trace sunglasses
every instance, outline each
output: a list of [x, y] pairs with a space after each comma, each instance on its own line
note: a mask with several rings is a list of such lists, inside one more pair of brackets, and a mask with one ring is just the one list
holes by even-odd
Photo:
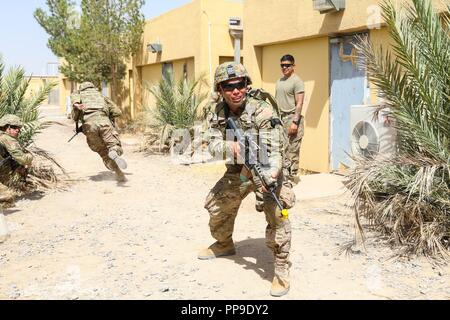
[[280, 67], [284, 69], [284, 68], [288, 68], [294, 65], [292, 64], [280, 64]]
[[11, 129], [15, 130], [19, 130], [22, 128], [18, 126], [9, 126]]
[[233, 83], [227, 83], [221, 84], [221, 86], [222, 90], [227, 91], [234, 91], [234, 89], [242, 90], [243, 89], [247, 87], [247, 85], [246, 81], [239, 81], [241, 82]]

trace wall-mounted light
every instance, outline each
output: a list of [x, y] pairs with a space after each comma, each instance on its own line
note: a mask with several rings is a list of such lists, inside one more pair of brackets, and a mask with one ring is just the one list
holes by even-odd
[[157, 53], [162, 52], [162, 45], [158, 43], [152, 43], [147, 45], [147, 50], [152, 52], [153, 53]]
[[313, 8], [321, 13], [321, 14], [326, 13], [339, 11], [345, 9], [345, 0], [313, 0]]
[[230, 17], [229, 20], [229, 29], [234, 30], [234, 29], [238, 30], [242, 30], [242, 26], [241, 22], [242, 22], [241, 18], [237, 17]]

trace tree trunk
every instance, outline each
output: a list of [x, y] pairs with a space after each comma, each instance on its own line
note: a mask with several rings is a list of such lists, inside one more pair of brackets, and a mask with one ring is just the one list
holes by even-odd
[[117, 75], [116, 77], [117, 70], [117, 66], [118, 65], [114, 64], [112, 70], [112, 75], [110, 87], [110, 97], [114, 103], [118, 104], [117, 87]]

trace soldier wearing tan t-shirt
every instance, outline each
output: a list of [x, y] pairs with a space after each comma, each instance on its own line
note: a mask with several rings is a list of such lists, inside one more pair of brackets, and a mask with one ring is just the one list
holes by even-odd
[[276, 88], [276, 100], [279, 107], [284, 128], [289, 138], [289, 144], [286, 156], [289, 160], [290, 164], [288, 169], [289, 179], [295, 184], [299, 182], [298, 172], [299, 166], [300, 147], [304, 132], [304, 120], [301, 114], [304, 100], [304, 84], [301, 78], [295, 74], [295, 58], [291, 55], [286, 55], [281, 58], [281, 69], [284, 76], [277, 81]]

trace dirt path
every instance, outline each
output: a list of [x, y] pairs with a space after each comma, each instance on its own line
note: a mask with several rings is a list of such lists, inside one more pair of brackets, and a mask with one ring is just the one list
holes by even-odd
[[[124, 137], [125, 156], [130, 167], [126, 170], [129, 181], [123, 186], [117, 185], [112, 174], [106, 171], [99, 157], [88, 149], [83, 136], [79, 136], [69, 144], [65, 143], [72, 133], [72, 127], [53, 126], [39, 137], [38, 145], [52, 152], [68, 172], [72, 181], [67, 191], [52, 191], [44, 195], [19, 201], [16, 207], [4, 212], [12, 236], [0, 246], [0, 299], [272, 299], [269, 294], [270, 284], [273, 274], [272, 257], [264, 242], [265, 218], [253, 210], [253, 197], [249, 196], [245, 201], [237, 219], [234, 239], [237, 246], [237, 256], [209, 261], [196, 260], [198, 250], [213, 242], [209, 233], [207, 212], [202, 208], [206, 194], [223, 172], [223, 166], [215, 164], [183, 166], [173, 164], [168, 157], [158, 156], [145, 157], [142, 153], [135, 153], [137, 137]], [[299, 202], [290, 212], [293, 229], [291, 291], [284, 299], [450, 299], [450, 267], [434, 267], [421, 257], [409, 261], [390, 259], [392, 252], [384, 243], [369, 240], [367, 252], [355, 250], [349, 255], [339, 254], [339, 248], [354, 236], [352, 213], [345, 207], [347, 199], [341, 196]]]

